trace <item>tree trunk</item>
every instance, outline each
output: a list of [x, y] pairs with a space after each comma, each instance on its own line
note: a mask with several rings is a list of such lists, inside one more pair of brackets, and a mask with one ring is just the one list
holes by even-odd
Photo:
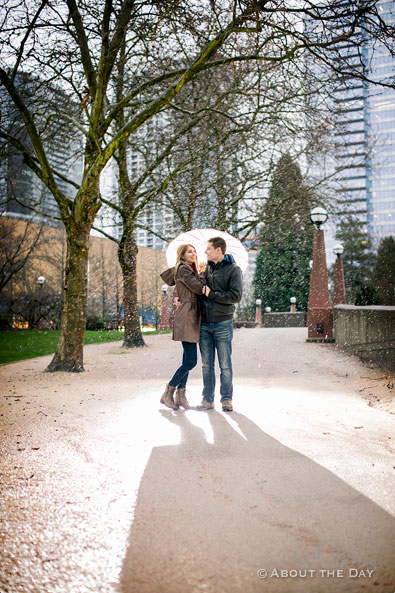
[[[129, 178], [127, 162], [127, 141], [126, 137], [119, 145], [116, 159], [119, 171], [120, 197], [123, 213], [123, 232], [118, 251], [118, 255], [123, 277], [123, 291], [124, 325], [125, 330], [123, 346], [131, 348], [145, 346], [141, 331], [138, 311], [137, 290], [137, 247], [134, 232], [134, 222], [135, 218], [132, 213], [134, 208], [134, 195], [131, 190], [131, 183]], [[124, 96], [124, 82], [126, 42], [120, 48], [120, 57], [118, 63], [118, 74], [116, 88], [117, 101], [121, 101]], [[124, 109], [121, 109], [115, 119], [116, 128], [121, 131], [125, 125], [125, 116]]]
[[56, 352], [51, 362], [47, 368], [48, 372], [60, 371], [83, 372], [83, 349], [87, 307], [87, 276], [89, 245], [90, 224], [85, 222], [73, 226], [67, 234], [67, 251], [65, 281], [65, 294], [64, 305], [61, 320], [60, 334]]
[[138, 311], [137, 290], [137, 253], [138, 249], [135, 241], [133, 221], [130, 223], [125, 224], [123, 234], [119, 248], [119, 260], [123, 275], [123, 297], [125, 334], [123, 346], [128, 347], [140, 347], [145, 346], [141, 331]]

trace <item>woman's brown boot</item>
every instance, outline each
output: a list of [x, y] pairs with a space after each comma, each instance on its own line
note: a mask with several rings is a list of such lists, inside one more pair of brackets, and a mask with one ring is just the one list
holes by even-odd
[[178, 409], [178, 405], [174, 402], [173, 395], [175, 391], [176, 387], [171, 385], [167, 384], [164, 392], [159, 402], [170, 408], [176, 410]]
[[186, 388], [177, 388], [175, 398], [175, 402], [179, 407], [183, 407], [186, 410], [191, 408], [188, 401], [186, 397]]

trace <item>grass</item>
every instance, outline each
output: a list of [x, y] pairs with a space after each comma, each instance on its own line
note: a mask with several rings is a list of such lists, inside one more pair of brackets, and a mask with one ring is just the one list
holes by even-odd
[[[55, 330], [19, 330], [17, 331], [6, 331], [0, 332], [0, 364], [3, 364], [36, 357], [55, 353], [59, 335], [59, 331]], [[84, 341], [85, 345], [117, 341], [123, 340], [124, 336], [123, 332], [111, 331], [90, 331], [86, 330]], [[167, 331], [150, 331], [149, 335], [165, 333], [170, 333]]]

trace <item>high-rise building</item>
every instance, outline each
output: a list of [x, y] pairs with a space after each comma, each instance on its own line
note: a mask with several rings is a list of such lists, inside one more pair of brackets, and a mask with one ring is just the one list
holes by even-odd
[[[233, 192], [237, 193], [238, 175], [234, 155], [225, 156], [222, 145], [204, 153], [203, 148], [207, 142], [206, 129], [193, 131], [179, 138], [175, 149], [154, 168], [152, 164], [177, 131], [177, 117], [173, 114], [159, 114], [139, 129], [139, 136], [130, 143], [128, 158], [130, 179], [137, 179], [151, 169], [138, 191], [143, 196], [161, 187], [167, 179], [164, 190], [158, 192], [155, 198], [147, 202], [136, 221], [136, 241], [138, 245], [163, 250], [168, 245], [164, 238], [169, 240], [188, 228], [205, 228], [214, 226], [222, 206], [224, 212], [224, 220], [229, 219], [233, 225], [226, 225], [230, 232], [236, 232], [238, 206], [232, 203]], [[173, 173], [178, 170], [178, 174], [173, 179]], [[200, 132], [203, 137], [200, 144], [199, 139]], [[201, 148], [202, 154], [196, 156]]]
[[[47, 118], [46, 133], [43, 141], [49, 163], [53, 169], [58, 186], [65, 195], [73, 199], [77, 191], [74, 185], [65, 181], [69, 178], [70, 182], [79, 183], [82, 175], [82, 161], [81, 138], [72, 133], [71, 126], [63, 120], [57, 120], [55, 115], [58, 108], [68, 104], [69, 100], [62, 90], [52, 87], [45, 87], [41, 81], [27, 74], [18, 74], [15, 81], [18, 90], [28, 105], [36, 101], [37, 113], [45, 113]], [[26, 219], [45, 220], [47, 224], [60, 224], [58, 204], [50, 191], [25, 162], [22, 154], [11, 145], [4, 145], [1, 166], [1, 199], [3, 213], [12, 217]], [[0, 92], [0, 99], [2, 126], [6, 128], [24, 144], [34, 158], [35, 154], [32, 144], [21, 117], [3, 87]], [[54, 119], [49, 117], [53, 107]], [[41, 115], [41, 125], [44, 126], [44, 119]]]
[[[395, 235], [395, 89], [394, 85], [395, 65], [395, 59], [384, 45], [378, 44], [368, 46], [367, 50], [372, 79], [378, 80], [392, 79], [392, 87], [386, 87], [378, 88], [371, 84], [368, 86], [365, 99], [365, 124], [370, 152], [367, 163], [367, 183], [366, 187], [367, 199], [367, 220], [368, 232], [374, 241], [390, 235]], [[395, 27], [395, 2], [381, 0], [378, 4], [379, 14], [387, 25]]]
[[[168, 236], [173, 230], [177, 230], [175, 216], [171, 209], [159, 199], [152, 199], [142, 210], [137, 219], [135, 233], [137, 245], [160, 250], [164, 250], [167, 244], [161, 237]], [[131, 178], [136, 180], [144, 174], [160, 151], [163, 143], [164, 130], [168, 124], [168, 117], [164, 114], [160, 113], [139, 129], [135, 142], [129, 146], [128, 160], [129, 164], [129, 174]], [[159, 165], [144, 181], [138, 192], [147, 192], [153, 189], [162, 182], [166, 167]]]
[[[361, 60], [360, 69], [369, 79], [389, 82], [392, 76], [392, 86], [376, 86], [374, 83], [356, 79], [343, 88], [338, 88], [334, 95], [337, 117], [337, 135], [339, 142], [339, 149], [335, 156], [335, 165], [337, 172], [337, 211], [339, 216], [352, 215], [360, 221], [362, 230], [366, 233], [376, 246], [383, 237], [395, 234], [395, 89], [393, 83], [395, 71], [395, 61], [389, 50], [384, 44], [366, 39], [362, 39], [360, 57], [354, 47], [346, 44], [341, 50], [351, 59]], [[380, 0], [377, 5], [380, 16], [387, 25], [395, 25], [395, 2]], [[328, 243], [330, 247], [334, 241], [335, 225], [332, 225], [332, 233], [328, 233]], [[334, 258], [331, 248], [328, 252], [329, 260]]]
[[[395, 234], [395, 90], [394, 86], [395, 62], [389, 48], [376, 39], [371, 39], [360, 29], [354, 33], [357, 44], [345, 42], [338, 50], [359, 77], [344, 76], [342, 84], [333, 91], [331, 113], [335, 126], [334, 138], [335, 147], [332, 155], [320, 155], [319, 165], [309, 162], [311, 174], [319, 178], [331, 177], [333, 181], [330, 192], [334, 207], [325, 229], [327, 261], [331, 264], [335, 258], [332, 249], [336, 243], [335, 239], [337, 224], [351, 215], [376, 248], [382, 238]], [[381, 18], [390, 28], [395, 26], [395, 1], [377, 0], [377, 9]], [[367, 80], [385, 82], [386, 86], [373, 84]], [[308, 63], [306, 67], [314, 72], [315, 65]], [[313, 25], [306, 21], [306, 29]], [[345, 7], [351, 1], [344, 0]]]

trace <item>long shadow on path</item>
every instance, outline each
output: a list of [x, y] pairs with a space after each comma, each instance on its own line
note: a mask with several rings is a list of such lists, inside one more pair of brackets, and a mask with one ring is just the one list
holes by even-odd
[[[395, 576], [393, 561], [395, 522], [393, 517], [328, 470], [269, 436], [247, 417], [235, 411], [230, 417], [211, 410], [207, 415], [214, 435], [214, 444], [208, 443], [203, 429], [192, 424], [187, 413], [162, 411], [162, 417], [180, 427], [181, 444], [154, 448], [140, 484], [133, 523], [121, 576], [122, 593], [251, 593], [264, 591], [290, 593], [363, 592], [392, 593]], [[259, 578], [257, 572], [260, 568], [269, 571], [266, 579]], [[281, 571], [302, 571], [295, 576], [295, 572], [281, 578]]]

